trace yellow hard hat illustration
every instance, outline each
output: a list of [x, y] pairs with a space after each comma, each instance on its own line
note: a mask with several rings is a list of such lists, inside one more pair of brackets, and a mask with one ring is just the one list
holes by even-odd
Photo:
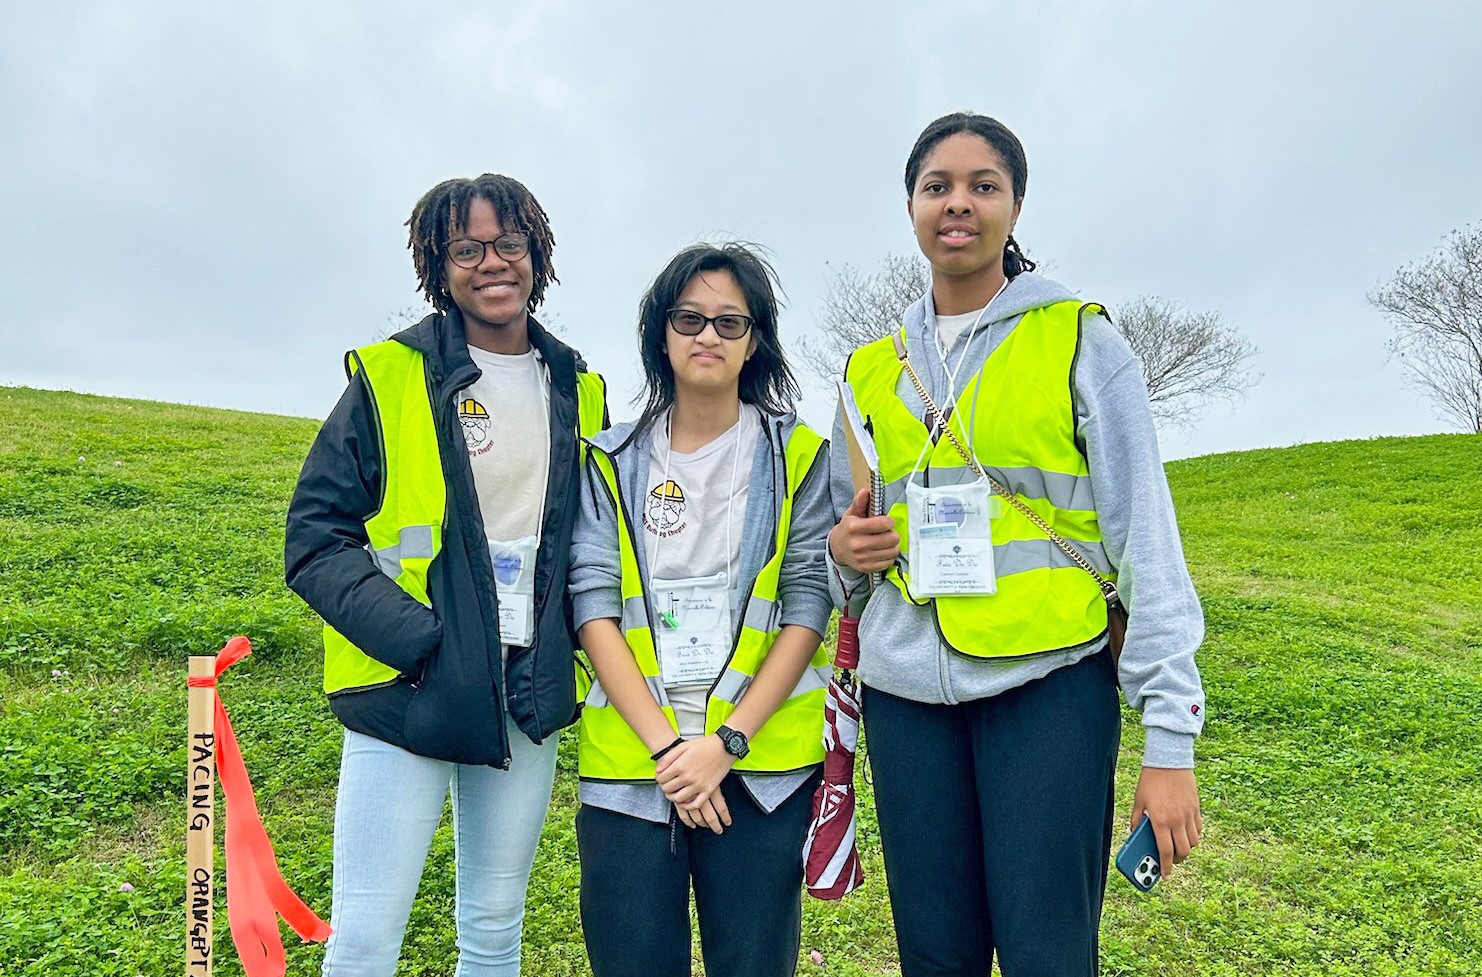
[[651, 494], [659, 498], [679, 502], [683, 502], [685, 498], [683, 490], [674, 480], [669, 479], [653, 489]]

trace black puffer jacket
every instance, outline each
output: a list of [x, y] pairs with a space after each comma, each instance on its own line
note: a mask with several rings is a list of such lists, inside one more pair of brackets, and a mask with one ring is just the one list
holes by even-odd
[[402, 673], [393, 683], [331, 695], [332, 710], [345, 726], [421, 755], [463, 763], [508, 767], [510, 757], [506, 712], [520, 731], [537, 743], [573, 721], [576, 712], [573, 666], [574, 637], [565, 586], [578, 487], [577, 373], [586, 369], [578, 355], [531, 320], [528, 334], [550, 372], [550, 471], [535, 581], [535, 638], [530, 648], [511, 647], [502, 668], [495, 582], [464, 438], [456, 412], [457, 394], [481, 375], [468, 353], [462, 317], [455, 311], [432, 315], [392, 338], [425, 354], [447, 499], [443, 546], [429, 571], [430, 611], [381, 572], [366, 548], [365, 518], [375, 511], [383, 491], [380, 441], [367, 385], [354, 377], [309, 451], [288, 513], [285, 552], [287, 585], [359, 649]]

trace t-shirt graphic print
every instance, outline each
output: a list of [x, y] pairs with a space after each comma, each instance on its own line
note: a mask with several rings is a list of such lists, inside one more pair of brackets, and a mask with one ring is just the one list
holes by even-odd
[[683, 532], [687, 525], [685, 517], [687, 506], [686, 494], [678, 482], [671, 478], [654, 486], [648, 495], [643, 517], [646, 530], [662, 538], [671, 537]]
[[491, 435], [491, 419], [486, 407], [470, 395], [460, 400], [458, 407], [458, 415], [470, 457], [478, 457], [493, 448], [493, 442]]
[[487, 538], [508, 542], [538, 534], [546, 495], [550, 442], [545, 369], [534, 350], [521, 354], [496, 354], [470, 345], [469, 354], [483, 375], [458, 394], [457, 409]]

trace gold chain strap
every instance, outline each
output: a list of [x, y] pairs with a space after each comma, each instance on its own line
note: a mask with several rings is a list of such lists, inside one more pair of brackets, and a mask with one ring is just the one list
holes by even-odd
[[1037, 513], [984, 470], [971, 453], [965, 450], [945, 417], [925, 388], [909, 361], [904, 343], [898, 334], [893, 337], [898, 358], [921, 399], [931, 414], [937, 427], [973, 472], [987, 480], [991, 490], [1005, 500], [1035, 525], [1078, 566], [1093, 577], [1100, 587], [1108, 605], [1119, 603], [1119, 595], [1114, 583], [1106, 578], [1080, 553], [1051, 528]]

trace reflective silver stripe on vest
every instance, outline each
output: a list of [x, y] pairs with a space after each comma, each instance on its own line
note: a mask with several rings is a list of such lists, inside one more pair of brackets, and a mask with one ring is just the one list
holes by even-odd
[[624, 599], [622, 613], [622, 629], [626, 631], [647, 628], [649, 623], [647, 614], [646, 599], [643, 595]]
[[821, 689], [826, 689], [833, 676], [833, 669], [832, 664], [807, 668], [790, 694], [790, 698]]
[[742, 696], [751, 683], [752, 677], [737, 669], [728, 667], [717, 682], [713, 691], [712, 696], [735, 705], [739, 703]]
[[[661, 707], [669, 705], [669, 701], [661, 680], [658, 676], [644, 676], [645, 683], [654, 699]], [[598, 682], [594, 681], [585, 700], [585, 705], [595, 708], [602, 708], [608, 706], [610, 701]]]
[[776, 618], [780, 617], [780, 611], [778, 605], [773, 601], [753, 595], [749, 600], [744, 613], [743, 622], [744, 626], [764, 633], [769, 633], [777, 628]]
[[[1039, 540], [1017, 540], [994, 546], [995, 574], [999, 578], [1033, 569], [1079, 567], [1069, 556], [1047, 539]], [[1068, 539], [1068, 543], [1100, 572], [1105, 575], [1114, 573], [1102, 544]]]
[[[776, 627], [775, 618], [781, 615], [779, 606], [776, 602], [753, 595], [749, 600], [742, 620], [745, 627], [768, 634]], [[739, 702], [752, 681], [754, 677], [729, 666], [717, 682], [712, 693], [714, 697], [735, 705]]]
[[[1094, 511], [1096, 506], [1090, 477], [1047, 471], [1032, 467], [999, 468], [988, 466], [984, 470], [996, 481], [1021, 497], [1049, 501], [1057, 510]], [[930, 471], [930, 484], [935, 487], [972, 483], [977, 475], [967, 466], [933, 466]], [[887, 509], [892, 505], [904, 501], [909, 476], [895, 480], [885, 487], [885, 504]]]
[[[774, 621], [779, 612], [777, 605], [772, 601], [753, 595], [746, 606], [743, 620], [744, 626], [768, 633], [776, 628]], [[623, 605], [622, 626], [625, 631], [647, 628], [646, 598], [639, 596], [626, 599]]]
[[382, 573], [394, 580], [402, 574], [402, 559], [431, 559], [434, 555], [434, 527], [427, 525], [414, 525], [399, 529], [399, 543], [376, 550], [368, 543], [365, 548], [373, 555]]
[[[734, 668], [727, 668], [715, 686], [712, 696], [737, 706], [754, 678]], [[833, 676], [833, 669], [831, 665], [807, 668], [794, 688], [789, 694], [788, 699], [827, 687]]]
[[[777, 602], [753, 595], [747, 603], [743, 617], [743, 626], [765, 633], [775, 630], [780, 613], [780, 606]], [[734, 705], [738, 703], [754, 678], [737, 669], [728, 667], [717, 682], [712, 695]], [[648, 627], [644, 597], [633, 597], [624, 602], [623, 621], [625, 629]], [[833, 674], [831, 668], [809, 669], [800, 681], [793, 695], [825, 686]], [[646, 682], [655, 699], [661, 706], [670, 704], [661, 679], [657, 677], [645, 677]], [[817, 684], [818, 679], [814, 672], [823, 673], [822, 684]]]
[[[995, 577], [1000, 579], [1010, 575], [1036, 569], [1080, 567], [1069, 556], [1047, 539], [1011, 541], [994, 545]], [[1110, 575], [1114, 572], [1102, 544], [1071, 539], [1065, 540], [1103, 575]], [[903, 550], [902, 555], [908, 575], [910, 571], [908, 551]]]
[[368, 542], [363, 548], [370, 554], [382, 573], [393, 580], [399, 577], [401, 571], [400, 560], [400, 546], [394, 546], [378, 551]]
[[399, 532], [402, 558], [432, 558], [434, 554], [434, 527], [426, 525], [404, 527]]
[[888, 514], [890, 510], [895, 504], [904, 504], [906, 495], [906, 488], [910, 479], [910, 475], [897, 479], [883, 486], [883, 511]]

